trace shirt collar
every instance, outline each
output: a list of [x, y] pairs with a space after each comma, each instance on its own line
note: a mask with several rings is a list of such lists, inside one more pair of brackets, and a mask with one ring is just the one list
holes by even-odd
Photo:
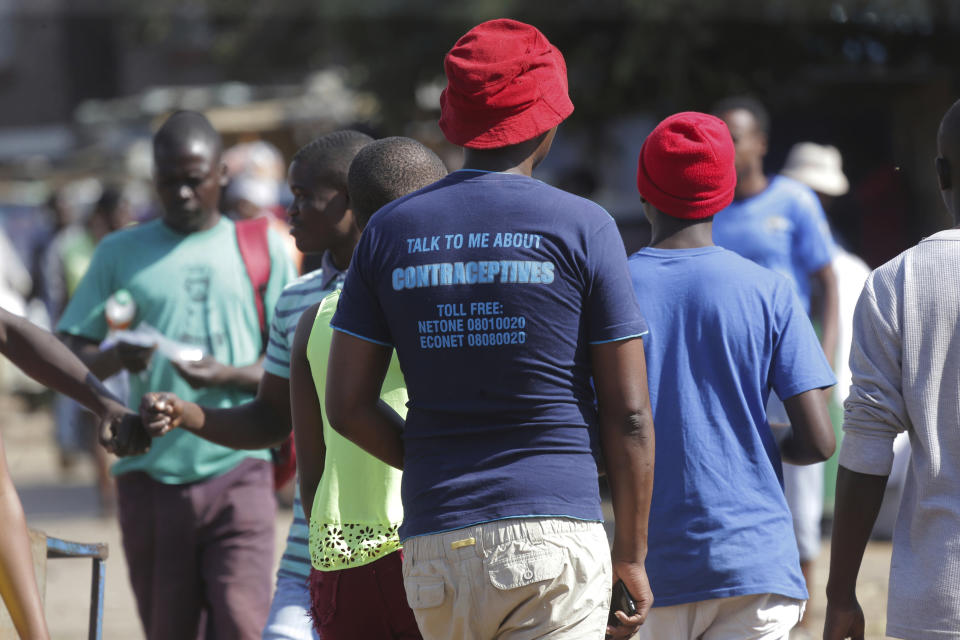
[[333, 262], [330, 251], [325, 251], [322, 256], [321, 260], [322, 278], [321, 284], [325, 288], [329, 288], [335, 283], [342, 283], [346, 275], [346, 270], [342, 271], [337, 268]]

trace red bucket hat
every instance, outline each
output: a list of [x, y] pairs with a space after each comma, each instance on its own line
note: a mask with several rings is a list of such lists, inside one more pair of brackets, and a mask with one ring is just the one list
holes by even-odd
[[529, 140], [551, 129], [569, 116], [574, 108], [569, 98], [565, 63], [562, 55], [539, 30], [530, 25], [510, 19], [496, 19], [476, 26], [459, 39], [446, 56], [444, 65], [448, 83], [441, 95], [441, 115], [439, 126], [449, 141], [460, 146], [476, 149], [500, 148]]
[[672, 115], [661, 122], [645, 140], [640, 151], [637, 183], [640, 194], [660, 211], [676, 218], [689, 219], [706, 218], [727, 207], [733, 200], [736, 181], [734, 162], [735, 150], [727, 125], [717, 117], [697, 112], [683, 112]]

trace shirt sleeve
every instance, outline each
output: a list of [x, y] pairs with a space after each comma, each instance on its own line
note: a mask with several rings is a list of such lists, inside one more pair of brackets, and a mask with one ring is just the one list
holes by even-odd
[[286, 330], [287, 324], [282, 316], [277, 312], [283, 298], [283, 288], [296, 277], [293, 263], [281, 239], [271, 230], [268, 234], [271, 259], [271, 276], [267, 286], [264, 302], [267, 320], [269, 324], [268, 340], [263, 366], [265, 371], [282, 378], [289, 379], [290, 346], [289, 342], [292, 337]]
[[383, 346], [393, 346], [393, 341], [384, 313], [377, 295], [376, 284], [377, 265], [374, 258], [378, 253], [375, 248], [376, 240], [376, 229], [368, 226], [362, 235], [356, 249], [346, 276], [337, 309], [329, 325], [334, 329]]
[[649, 330], [640, 310], [633, 287], [623, 243], [614, 221], [610, 221], [594, 233], [587, 246], [587, 263], [588, 277], [585, 313], [587, 320], [588, 341], [592, 344], [598, 344], [642, 336]]
[[111, 257], [112, 238], [108, 238], [101, 243], [94, 252], [89, 266], [68, 303], [57, 326], [57, 331], [63, 333], [89, 339], [99, 343], [106, 337], [108, 330], [105, 315], [105, 305], [108, 298], [114, 293], [116, 288], [111, 267], [116, 262]]
[[286, 247], [276, 232], [268, 229], [268, 245], [270, 254], [271, 270], [264, 297], [264, 303], [267, 326], [272, 328], [277, 303], [284, 288], [296, 278], [296, 271], [292, 260], [287, 251]]
[[808, 189], [803, 189], [795, 200], [795, 231], [794, 245], [796, 249], [796, 256], [802, 271], [808, 274], [815, 272], [831, 262], [833, 250], [833, 243], [825, 213], [819, 201], [814, 193]]
[[[269, 331], [268, 343], [263, 364], [264, 370], [268, 373], [287, 379], [290, 377], [290, 353], [292, 334], [289, 330], [289, 322], [283, 322], [284, 318], [275, 310]], [[282, 294], [276, 306], [281, 307], [286, 299]]]
[[902, 391], [901, 372], [901, 338], [897, 323], [898, 316], [895, 303], [889, 301], [885, 309], [879, 302], [875, 287], [875, 273], [870, 276], [858, 301], [854, 315], [850, 363], [852, 382], [849, 395], [845, 402], [844, 437], [841, 447], [839, 463], [852, 471], [875, 475], [889, 475], [894, 459], [893, 444], [897, 434], [908, 429], [910, 424]]
[[812, 325], [789, 281], [783, 278], [775, 290], [776, 310], [775, 314], [774, 347], [771, 363], [771, 386], [781, 400], [815, 389], [830, 387], [836, 384], [836, 379], [827, 361]]

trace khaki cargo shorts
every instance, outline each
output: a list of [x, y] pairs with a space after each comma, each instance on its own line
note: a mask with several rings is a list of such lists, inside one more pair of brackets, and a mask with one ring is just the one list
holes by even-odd
[[444, 533], [414, 537], [405, 541], [403, 566], [404, 584], [408, 601], [425, 640], [523, 640], [536, 638], [602, 640], [605, 634], [612, 584], [609, 546], [602, 524], [563, 518], [516, 518], [496, 521]]

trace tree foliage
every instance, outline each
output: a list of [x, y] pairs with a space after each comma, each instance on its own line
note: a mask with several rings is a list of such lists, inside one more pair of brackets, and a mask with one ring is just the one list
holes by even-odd
[[960, 23], [960, 4], [944, 0], [702, 0], [569, 0], [562, 3], [510, 0], [455, 3], [433, 0], [288, 0], [282, 3], [254, 0], [155, 0], [150, 3], [118, 0], [127, 24], [127, 37], [148, 45], [192, 46], [208, 53], [229, 78], [265, 84], [296, 81], [307, 71], [331, 65], [345, 66], [357, 87], [377, 94], [388, 124], [404, 123], [416, 114], [415, 88], [442, 78], [442, 56], [462, 33], [481, 20], [510, 16], [539, 26], [567, 57], [574, 101], [581, 116], [596, 117], [640, 110], [667, 111], [679, 105], [707, 107], [715, 98], [734, 92], [750, 92], [771, 100], [795, 98], [791, 85], [826, 68], [854, 74], [892, 73], [900, 69], [956, 59], [955, 33]]

